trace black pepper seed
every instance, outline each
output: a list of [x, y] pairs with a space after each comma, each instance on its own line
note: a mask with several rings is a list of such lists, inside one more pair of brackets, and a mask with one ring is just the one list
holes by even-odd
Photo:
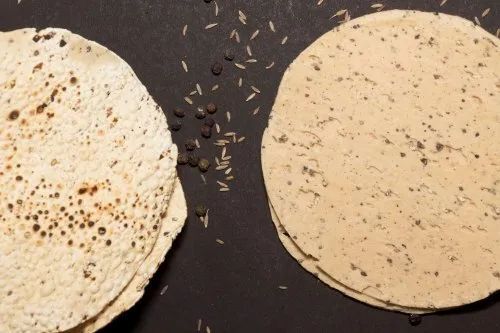
[[174, 124], [171, 124], [170, 129], [173, 131], [179, 131], [181, 129], [182, 125], [180, 121], [178, 120], [177, 120], [172, 123]]
[[235, 56], [233, 52], [231, 50], [227, 49], [226, 51], [225, 49], [224, 58], [225, 60], [230, 61], [234, 60]]
[[206, 112], [203, 110], [197, 110], [196, 114], [195, 112], [195, 117], [198, 119], [204, 119], [206, 116]]
[[191, 167], [196, 167], [198, 165], [199, 161], [199, 157], [196, 155], [192, 153], [188, 155], [188, 162]]
[[40, 230], [40, 225], [36, 224], [34, 224], [33, 227], [34, 232], [36, 232]]
[[206, 206], [202, 204], [197, 204], [195, 208], [195, 212], [197, 216], [202, 217], [206, 216], [207, 211], [207, 207]]
[[173, 111], [174, 115], [180, 118], [184, 117], [185, 115], [185, 114], [184, 110], [178, 107], [174, 108]]
[[203, 158], [199, 160], [198, 166], [200, 171], [203, 172], [207, 172], [210, 167], [210, 163], [207, 159]]
[[103, 227], [99, 227], [98, 230], [98, 234], [100, 235], [104, 235], [106, 233], [106, 229]]
[[419, 160], [425, 165], [429, 164], [428, 163], [428, 159], [424, 158], [423, 158]]
[[62, 39], [61, 40], [59, 44], [60, 47], [63, 47], [68, 43]]
[[419, 141], [417, 141], [417, 146], [419, 149], [423, 149], [426, 147]]
[[185, 153], [179, 153], [177, 159], [178, 166], [179, 165], [184, 165], [188, 163], [188, 155]]
[[187, 139], [185, 143], [185, 147], [188, 151], [192, 151], [193, 150], [197, 147], [196, 144], [195, 140], [193, 139]]
[[437, 142], [439, 143], [436, 143], [436, 149], [437, 151], [441, 151], [444, 147], [441, 143]]
[[112, 241], [108, 239], [106, 242], [106, 245], [109, 246], [111, 245]]
[[223, 65], [221, 63], [217, 62], [215, 62], [212, 66], [211, 70], [213, 74], [218, 76], [219, 75], [221, 74], [223, 69]]
[[211, 102], [209, 103], [208, 103], [206, 107], [206, 111], [210, 114], [213, 114], [217, 112], [217, 107], [215, 103]]
[[215, 120], [212, 118], [207, 118], [206, 120], [205, 118], [204, 124], [210, 127], [211, 129], [215, 124]]
[[201, 135], [205, 138], [210, 138], [211, 136], [211, 127], [210, 127], [206, 125], [202, 125], [201, 128]]
[[409, 322], [412, 326], [416, 326], [420, 324], [422, 320], [422, 317], [420, 315], [416, 314], [410, 314], [409, 318]]

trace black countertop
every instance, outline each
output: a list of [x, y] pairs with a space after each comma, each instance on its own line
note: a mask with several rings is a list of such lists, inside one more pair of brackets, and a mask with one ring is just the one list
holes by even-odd
[[[189, 208], [189, 219], [184, 230], [151, 282], [144, 297], [136, 306], [109, 325], [103, 332], [196, 332], [198, 320], [202, 318], [202, 332], [207, 324], [213, 333], [232, 332], [500, 332], [500, 310], [499, 293], [481, 302], [452, 311], [426, 316], [418, 327], [410, 327], [407, 315], [376, 309], [353, 300], [330, 288], [300, 267], [282, 246], [270, 218], [260, 166], [260, 141], [283, 71], [296, 56], [315, 39], [336, 25], [337, 19], [328, 19], [338, 10], [347, 8], [352, 18], [375, 11], [369, 7], [373, 3], [383, 3], [387, 9], [404, 8], [443, 12], [462, 16], [471, 20], [477, 15], [484, 28], [494, 33], [500, 25], [500, 2], [496, 0], [449, 0], [443, 7], [439, 7], [440, 0], [372, 1], [325, 0], [319, 7], [316, 0], [279, 0], [217, 1], [220, 8], [218, 18], [214, 12], [214, 3], [207, 4], [202, 0], [101, 0], [24, 0], [18, 5], [16, 0], [1, 0], [0, 5], [0, 30], [5, 31], [25, 27], [63, 27], [102, 44], [114, 51], [129, 63], [157, 102], [163, 107], [170, 122], [175, 121], [171, 108], [182, 105], [188, 112], [181, 130], [173, 134], [174, 141], [180, 145], [189, 137], [198, 137], [201, 144], [200, 155], [213, 158], [216, 154], [220, 156], [220, 149], [198, 135], [201, 122], [193, 117], [195, 106], [213, 101], [220, 107], [216, 117], [224, 132], [233, 131], [247, 138], [244, 142], [229, 147], [235, 179], [231, 184], [231, 192], [220, 193], [214, 180], [223, 178], [212, 168], [206, 175], [209, 185], [203, 185], [198, 170], [187, 167], [179, 169]], [[249, 43], [258, 62], [242, 70], [223, 60], [223, 52], [228, 46], [234, 50], [237, 59], [247, 59], [244, 48]], [[204, 202], [210, 209], [209, 225], [206, 230], [194, 214], [194, 205]], [[190, 107], [182, 98], [195, 88], [196, 82], [202, 86], [203, 96], [193, 96], [194, 105]], [[209, 71], [214, 60], [224, 64], [223, 72], [218, 78]], [[249, 102], [244, 101], [251, 92], [249, 83], [257, 87], [263, 92]], [[229, 33], [236, 28], [242, 40], [241, 44], [229, 40]], [[241, 10], [247, 15], [247, 25], [240, 24], [237, 10]], [[258, 28], [260, 33], [255, 40], [248, 42], [250, 35]], [[181, 58], [186, 61], [190, 72], [185, 73], [181, 65]], [[273, 21], [277, 31], [273, 34], [268, 27], [269, 20]], [[203, 28], [210, 23], [220, 23], [210, 31]], [[225, 111], [231, 111], [231, 123], [226, 122]], [[188, 27], [186, 38], [182, 36], [182, 28], [187, 23]], [[238, 77], [243, 77], [243, 88], [237, 88]], [[213, 84], [219, 84], [219, 91], [209, 92]], [[487, 8], [492, 9], [483, 19], [480, 14]], [[269, 70], [263, 68], [274, 60], [275, 66]], [[255, 116], [251, 113], [259, 105], [261, 111]], [[167, 284], [169, 288], [163, 296], [159, 293]], [[280, 44], [285, 35], [289, 38], [285, 45]], [[216, 238], [224, 240], [224, 246], [217, 243]], [[283, 291], [280, 285], [289, 287]]]

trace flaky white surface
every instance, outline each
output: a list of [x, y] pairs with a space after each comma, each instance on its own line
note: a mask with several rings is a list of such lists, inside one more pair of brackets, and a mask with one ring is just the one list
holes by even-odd
[[498, 39], [466, 20], [448, 15], [396, 10], [369, 15], [349, 22], [319, 38], [296, 59], [284, 75], [263, 141], [262, 155], [264, 176], [270, 200], [283, 226], [302, 251], [317, 260], [317, 266], [341, 284], [387, 303], [405, 307], [440, 309], [470, 303], [488, 296], [500, 288], [500, 206], [498, 196], [500, 192], [500, 113], [500, 57]]
[[53, 332], [69, 329], [96, 315], [122, 292], [156, 242], [161, 223], [161, 216], [166, 211], [175, 176], [176, 147], [172, 143], [165, 117], [128, 65], [113, 52], [66, 30], [49, 28], [37, 33], [33, 28], [0, 33], [0, 298], [0, 332]]

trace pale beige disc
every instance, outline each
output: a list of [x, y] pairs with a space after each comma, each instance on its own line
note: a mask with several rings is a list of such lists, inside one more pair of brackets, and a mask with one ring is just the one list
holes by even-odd
[[262, 159], [264, 176], [269, 197], [281, 223], [302, 251], [317, 261], [316, 266], [340, 284], [378, 300], [404, 308], [443, 309], [473, 302], [486, 297], [500, 288], [500, 199], [500, 145], [500, 55], [497, 38], [462, 18], [441, 14], [394, 10], [370, 15], [353, 20], [325, 34], [300, 54], [284, 75], [263, 140]]

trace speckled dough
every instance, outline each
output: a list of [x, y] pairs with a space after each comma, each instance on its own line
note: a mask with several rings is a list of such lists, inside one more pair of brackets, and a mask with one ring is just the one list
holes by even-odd
[[0, 332], [53, 332], [69, 329], [94, 316], [119, 295], [128, 284], [156, 242], [174, 182], [177, 148], [172, 143], [164, 115], [127, 64], [111, 51], [66, 30], [49, 28], [37, 33], [33, 28], [0, 33], [0, 299]]
[[351, 289], [335, 280], [325, 272], [321, 268], [317, 266], [316, 260], [306, 254], [301, 250], [290, 236], [286, 230], [281, 224], [271, 204], [270, 206], [271, 215], [279, 236], [280, 240], [287, 251], [309, 272], [317, 277], [329, 286], [336, 289], [347, 296], [376, 307], [388, 310], [414, 314], [423, 314], [433, 312], [433, 309], [413, 308], [403, 307], [385, 302], [362, 293]]
[[187, 217], [187, 209], [183, 191], [179, 180], [177, 179], [175, 183], [173, 193], [169, 203], [167, 214], [162, 224], [158, 238], [151, 252], [141, 265], [136, 275], [119, 296], [98, 315], [67, 333], [91, 333], [96, 331], [108, 324], [121, 313], [130, 309], [143, 296], [145, 288], [153, 275], [163, 261], [167, 252], [171, 247], [173, 241], [180, 232], [184, 224]]
[[378, 300], [404, 308], [441, 309], [467, 304], [486, 297], [500, 288], [500, 202], [498, 195], [500, 188], [500, 55], [497, 38], [462, 18], [447, 15], [395, 10], [366, 16], [349, 22], [320, 37], [297, 58], [284, 75], [263, 141], [262, 154], [263, 171], [269, 198], [284, 228], [301, 250], [316, 261], [316, 266], [340, 284]]

